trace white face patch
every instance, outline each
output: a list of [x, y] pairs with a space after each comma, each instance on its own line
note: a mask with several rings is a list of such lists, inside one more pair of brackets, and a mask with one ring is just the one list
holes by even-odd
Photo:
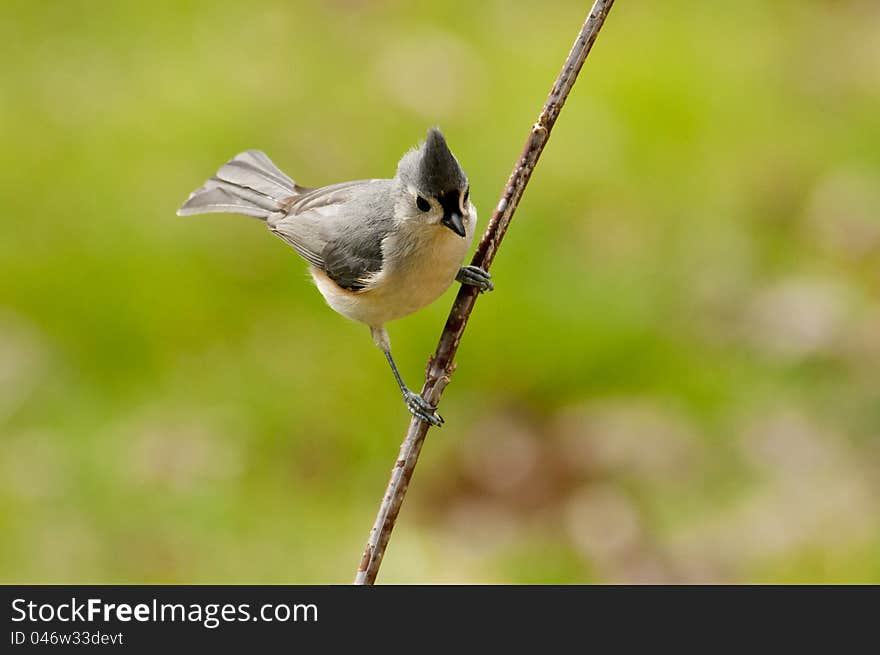
[[438, 223], [442, 218], [442, 208], [436, 199], [423, 195], [412, 185], [407, 185], [407, 190], [411, 198], [412, 207], [411, 216], [415, 218], [422, 218], [431, 223]]
[[459, 195], [459, 205], [462, 216], [468, 216], [469, 212], [470, 203], [469, 190], [469, 184], [465, 189], [465, 191]]

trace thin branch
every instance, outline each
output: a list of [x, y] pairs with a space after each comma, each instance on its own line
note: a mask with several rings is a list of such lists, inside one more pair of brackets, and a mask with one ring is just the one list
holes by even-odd
[[[549, 138], [550, 132], [612, 5], [614, 0], [596, 0], [584, 24], [537, 120], [530, 132], [523, 150], [515, 166], [471, 263], [488, 271], [537, 162]], [[372, 529], [354, 581], [358, 585], [373, 584], [375, 580], [428, 430], [430, 425], [414, 417], [411, 421], [394, 467], [374, 525]], [[455, 368], [453, 360], [478, 294], [475, 286], [462, 286], [456, 298], [435, 351], [428, 364], [422, 397], [436, 406]]]

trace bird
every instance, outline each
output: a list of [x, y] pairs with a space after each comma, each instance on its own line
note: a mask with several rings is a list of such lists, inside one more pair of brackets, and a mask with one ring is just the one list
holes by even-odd
[[454, 281], [477, 287], [480, 293], [495, 289], [490, 273], [480, 267], [462, 264], [472, 244], [478, 214], [471, 199], [469, 180], [438, 127], [431, 127], [424, 140], [401, 156], [393, 178], [354, 180], [316, 188], [300, 187], [260, 150], [248, 150], [233, 157], [187, 199], [176, 213], [181, 216], [209, 213], [237, 213], [264, 221], [269, 231], [288, 244], [308, 264], [311, 277], [328, 305], [343, 317], [368, 325], [373, 341], [384, 353], [410, 414], [436, 427], [445, 421], [431, 404], [406, 385], [393, 357], [386, 323], [414, 313], [439, 298]]

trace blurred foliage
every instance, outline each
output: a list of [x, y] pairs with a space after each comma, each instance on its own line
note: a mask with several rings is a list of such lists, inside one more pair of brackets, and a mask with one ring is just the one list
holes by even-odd
[[[436, 122], [467, 169], [484, 226], [528, 130], [587, 11], [583, 2], [170, 2], [6, 1], [0, 10], [4, 65], [0, 69], [0, 200], [0, 580], [19, 582], [345, 583], [351, 579], [408, 417], [368, 330], [326, 310], [294, 253], [251, 219], [223, 216], [175, 217], [176, 206], [226, 159], [245, 148], [262, 148], [304, 186], [393, 174], [397, 158]], [[617, 3], [566, 107], [493, 270], [498, 290], [480, 300], [459, 353], [459, 369], [442, 405], [447, 427], [432, 432], [381, 574], [384, 582], [880, 582], [880, 306], [880, 5], [873, 0], [710, 3], [629, 1]], [[452, 291], [431, 307], [390, 327], [398, 361], [414, 386], [451, 305]]]

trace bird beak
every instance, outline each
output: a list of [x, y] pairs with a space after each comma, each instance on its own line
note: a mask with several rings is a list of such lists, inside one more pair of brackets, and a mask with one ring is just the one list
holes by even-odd
[[462, 217], [458, 212], [452, 211], [444, 213], [444, 216], [442, 220], [442, 224], [450, 229], [461, 237], [465, 237], [466, 233], [462, 218]]

